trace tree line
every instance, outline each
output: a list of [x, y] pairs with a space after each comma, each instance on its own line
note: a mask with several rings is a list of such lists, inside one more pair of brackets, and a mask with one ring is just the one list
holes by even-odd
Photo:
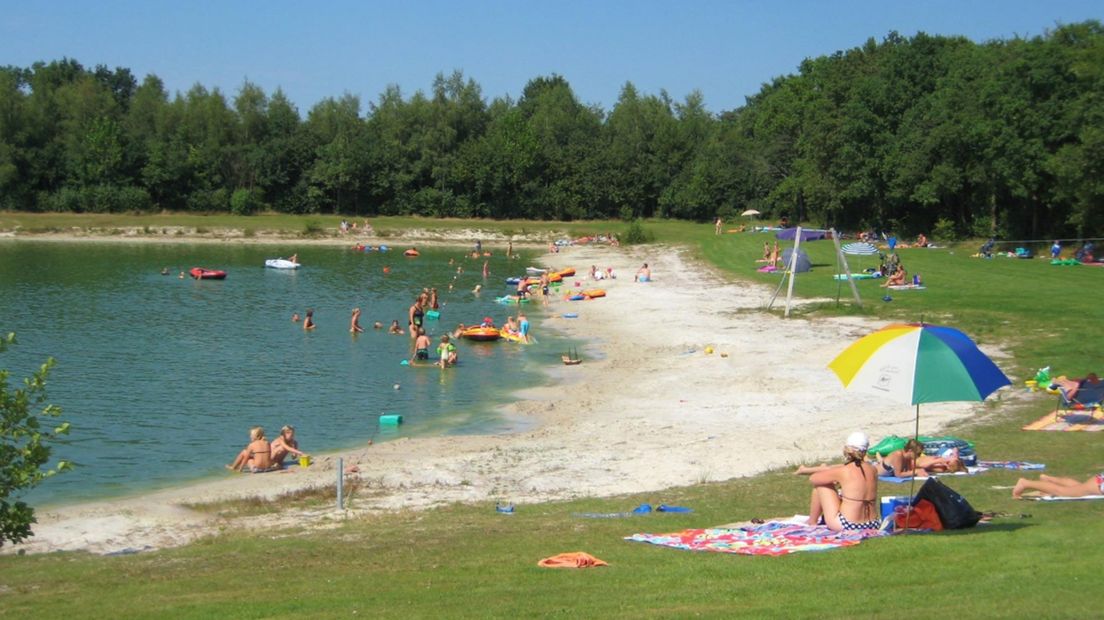
[[943, 236], [994, 234], [1006, 238], [1099, 235], [1104, 229], [1104, 30], [1098, 21], [1061, 26], [1040, 36], [976, 43], [961, 37], [891, 34], [855, 48], [805, 60], [794, 74], [777, 77], [735, 110], [711, 114], [698, 91], [677, 102], [666, 93], [644, 94], [627, 82], [610, 110], [580, 102], [567, 80], [557, 74], [531, 79], [518, 98], [485, 98], [478, 83], [459, 72], [438, 75], [429, 91], [406, 96], [392, 85], [367, 106], [353, 95], [322, 99], [303, 116], [280, 89], [270, 94], [246, 80], [232, 98], [201, 85], [171, 96], [155, 74], [138, 81], [127, 68], [86, 67], [71, 59], [0, 68], [0, 209], [79, 212], [168, 210], [248, 214], [267, 209], [283, 212], [575, 220], [650, 217], [702, 220], [733, 217], [745, 210], [846, 229], [866, 227]]

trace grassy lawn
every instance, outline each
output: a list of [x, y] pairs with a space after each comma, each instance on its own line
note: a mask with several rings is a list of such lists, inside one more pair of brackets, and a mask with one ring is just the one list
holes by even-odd
[[[65, 617], [402, 617], [629, 616], [878, 617], [907, 613], [986, 617], [1099, 617], [1100, 597], [1087, 583], [1104, 560], [1098, 541], [1104, 537], [1104, 502], [1053, 504], [1012, 501], [1007, 490], [1019, 474], [997, 470], [949, 482], [979, 509], [1012, 513], [988, 526], [960, 532], [872, 540], [852, 549], [771, 559], [675, 551], [621, 540], [634, 532], [664, 532], [805, 511], [808, 485], [786, 471], [638, 496], [519, 506], [515, 516], [499, 515], [489, 504], [369, 517], [323, 531], [281, 530], [262, 534], [230, 533], [181, 548], [123, 557], [98, 557], [76, 554], [0, 558], [0, 616]], [[920, 272], [929, 290], [893, 292], [889, 303], [875, 281], [858, 282], [866, 308], [852, 308], [846, 283], [837, 309], [832, 242], [806, 243], [815, 271], [799, 276], [795, 290], [800, 296], [831, 299], [802, 314], [856, 313], [872, 317], [937, 322], [958, 326], [982, 343], [999, 343], [1011, 357], [998, 362], [1018, 385], [1039, 366], [1051, 365], [1062, 374], [1080, 375], [1100, 368], [1102, 268], [1052, 267], [1044, 260], [972, 259], [975, 243], [947, 250], [904, 249], [900, 254], [910, 274]], [[1082, 478], [1104, 469], [1101, 437], [1094, 433], [1023, 432], [1018, 429], [1053, 406], [1053, 397], [1010, 398], [1017, 385], [991, 400], [979, 416], [950, 430], [975, 441], [982, 457], [1045, 461], [1051, 474]], [[777, 285], [780, 276], [753, 272], [767, 234], [712, 235], [712, 225], [649, 222], [659, 242], [685, 244], [736, 277]], [[608, 568], [577, 571], [537, 569], [540, 557], [582, 549], [612, 563]], [[582, 232], [622, 231], [622, 223], [479, 222], [473, 227]], [[691, 506], [696, 512], [617, 519], [584, 519], [573, 513], [625, 511], [644, 501]], [[474, 226], [458, 221], [373, 218], [374, 226]], [[302, 227], [302, 219], [273, 216], [291, 231]], [[880, 494], [907, 493], [908, 486], [884, 484]], [[8, 224], [10, 214], [0, 214], [0, 228]]]

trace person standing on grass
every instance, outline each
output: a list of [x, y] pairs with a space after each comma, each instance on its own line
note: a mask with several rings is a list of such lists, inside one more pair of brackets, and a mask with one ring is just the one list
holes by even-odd
[[722, 230], [723, 222], [722, 218], [718, 217], [715, 222], [715, 234], [720, 236]]

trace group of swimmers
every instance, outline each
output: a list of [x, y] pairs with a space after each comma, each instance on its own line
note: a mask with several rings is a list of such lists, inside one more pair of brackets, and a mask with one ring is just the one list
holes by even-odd
[[257, 473], [283, 469], [284, 461], [289, 454], [296, 457], [310, 457], [305, 453], [300, 451], [293, 426], [286, 425], [281, 428], [280, 436], [270, 442], [266, 440], [263, 427], [258, 426], [250, 429], [250, 442], [238, 455], [232, 463], [226, 466], [230, 470], [240, 472], [248, 470], [253, 473]]

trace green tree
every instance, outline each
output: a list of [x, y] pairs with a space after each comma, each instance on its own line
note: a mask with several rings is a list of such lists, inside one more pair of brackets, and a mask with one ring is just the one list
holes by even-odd
[[[16, 498], [24, 491], [34, 487], [45, 479], [71, 468], [69, 461], [61, 460], [55, 467], [43, 469], [50, 459], [53, 444], [62, 436], [68, 434], [70, 425], [65, 421], [51, 428], [42, 424], [49, 418], [57, 418], [61, 413], [61, 408], [46, 403], [46, 385], [49, 372], [56, 362], [50, 357], [42, 366], [23, 382], [23, 387], [14, 389], [8, 386], [9, 371], [0, 369], [0, 547], [6, 542], [17, 543], [33, 535], [31, 525], [36, 522], [33, 508]], [[6, 351], [9, 346], [15, 343], [15, 334], [0, 338], [0, 352]]]

